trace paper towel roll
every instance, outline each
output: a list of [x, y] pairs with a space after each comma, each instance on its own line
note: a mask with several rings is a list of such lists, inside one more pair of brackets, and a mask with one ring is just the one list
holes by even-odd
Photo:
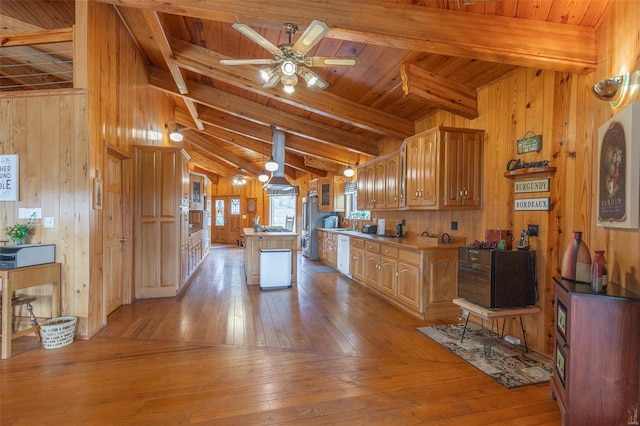
[[377, 231], [378, 235], [384, 235], [385, 233], [385, 219], [378, 219]]

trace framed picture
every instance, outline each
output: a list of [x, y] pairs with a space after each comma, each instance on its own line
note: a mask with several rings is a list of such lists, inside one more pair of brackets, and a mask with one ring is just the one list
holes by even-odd
[[556, 319], [556, 323], [557, 329], [561, 336], [566, 339], [567, 314], [566, 307], [558, 300], [557, 306]]
[[0, 155], [0, 201], [19, 201], [19, 155]]
[[555, 369], [564, 387], [565, 384], [566, 366], [566, 355], [562, 349], [559, 341], [556, 340], [556, 352], [555, 356], [556, 360], [555, 365]]
[[640, 193], [638, 189], [640, 182], [640, 169], [638, 165], [640, 161], [640, 102], [635, 102], [626, 107], [599, 128], [598, 135], [597, 168], [597, 225], [616, 228], [637, 229], [639, 224], [639, 205]]

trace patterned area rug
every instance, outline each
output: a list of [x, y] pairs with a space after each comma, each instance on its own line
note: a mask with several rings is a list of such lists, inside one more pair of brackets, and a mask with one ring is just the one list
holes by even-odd
[[[443, 325], [428, 327], [421, 327], [417, 329], [433, 340], [508, 388], [512, 388], [546, 382], [550, 380], [553, 369], [552, 360], [532, 351], [525, 353], [524, 346], [516, 346], [499, 339], [494, 335], [491, 354], [486, 356], [483, 344], [482, 329], [474, 325], [468, 325], [464, 340], [460, 343], [463, 327], [462, 323], [457, 325]], [[488, 333], [485, 337], [488, 346]]]

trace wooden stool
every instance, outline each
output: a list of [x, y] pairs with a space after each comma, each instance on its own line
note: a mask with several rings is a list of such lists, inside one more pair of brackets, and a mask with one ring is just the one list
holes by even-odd
[[[26, 308], [29, 313], [29, 318], [31, 322], [31, 327], [39, 341], [41, 340], [40, 327], [36, 317], [33, 312], [33, 307], [31, 303], [37, 300], [36, 296], [19, 295], [12, 298], [12, 302], [11, 304], [12, 308], [17, 306], [26, 305]], [[0, 307], [1, 305], [1, 300], [2, 300], [0, 295]]]

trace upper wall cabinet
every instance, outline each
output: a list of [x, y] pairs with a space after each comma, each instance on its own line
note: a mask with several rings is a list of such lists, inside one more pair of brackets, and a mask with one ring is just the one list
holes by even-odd
[[194, 173], [190, 173], [190, 210], [203, 210], [206, 196], [204, 180], [204, 176], [199, 174]]
[[438, 127], [418, 134], [405, 141], [406, 187], [406, 206], [410, 209], [481, 209], [482, 183], [483, 130]]
[[333, 177], [319, 178], [316, 180], [310, 181], [310, 184], [317, 185], [318, 205], [318, 210], [326, 212], [342, 212], [345, 210], [344, 193], [344, 188], [345, 178], [340, 176], [335, 176]]
[[398, 209], [403, 203], [404, 194], [402, 190], [404, 178], [403, 165], [404, 157], [397, 153], [390, 156], [386, 156], [365, 164], [358, 169], [358, 210], [373, 210]]

